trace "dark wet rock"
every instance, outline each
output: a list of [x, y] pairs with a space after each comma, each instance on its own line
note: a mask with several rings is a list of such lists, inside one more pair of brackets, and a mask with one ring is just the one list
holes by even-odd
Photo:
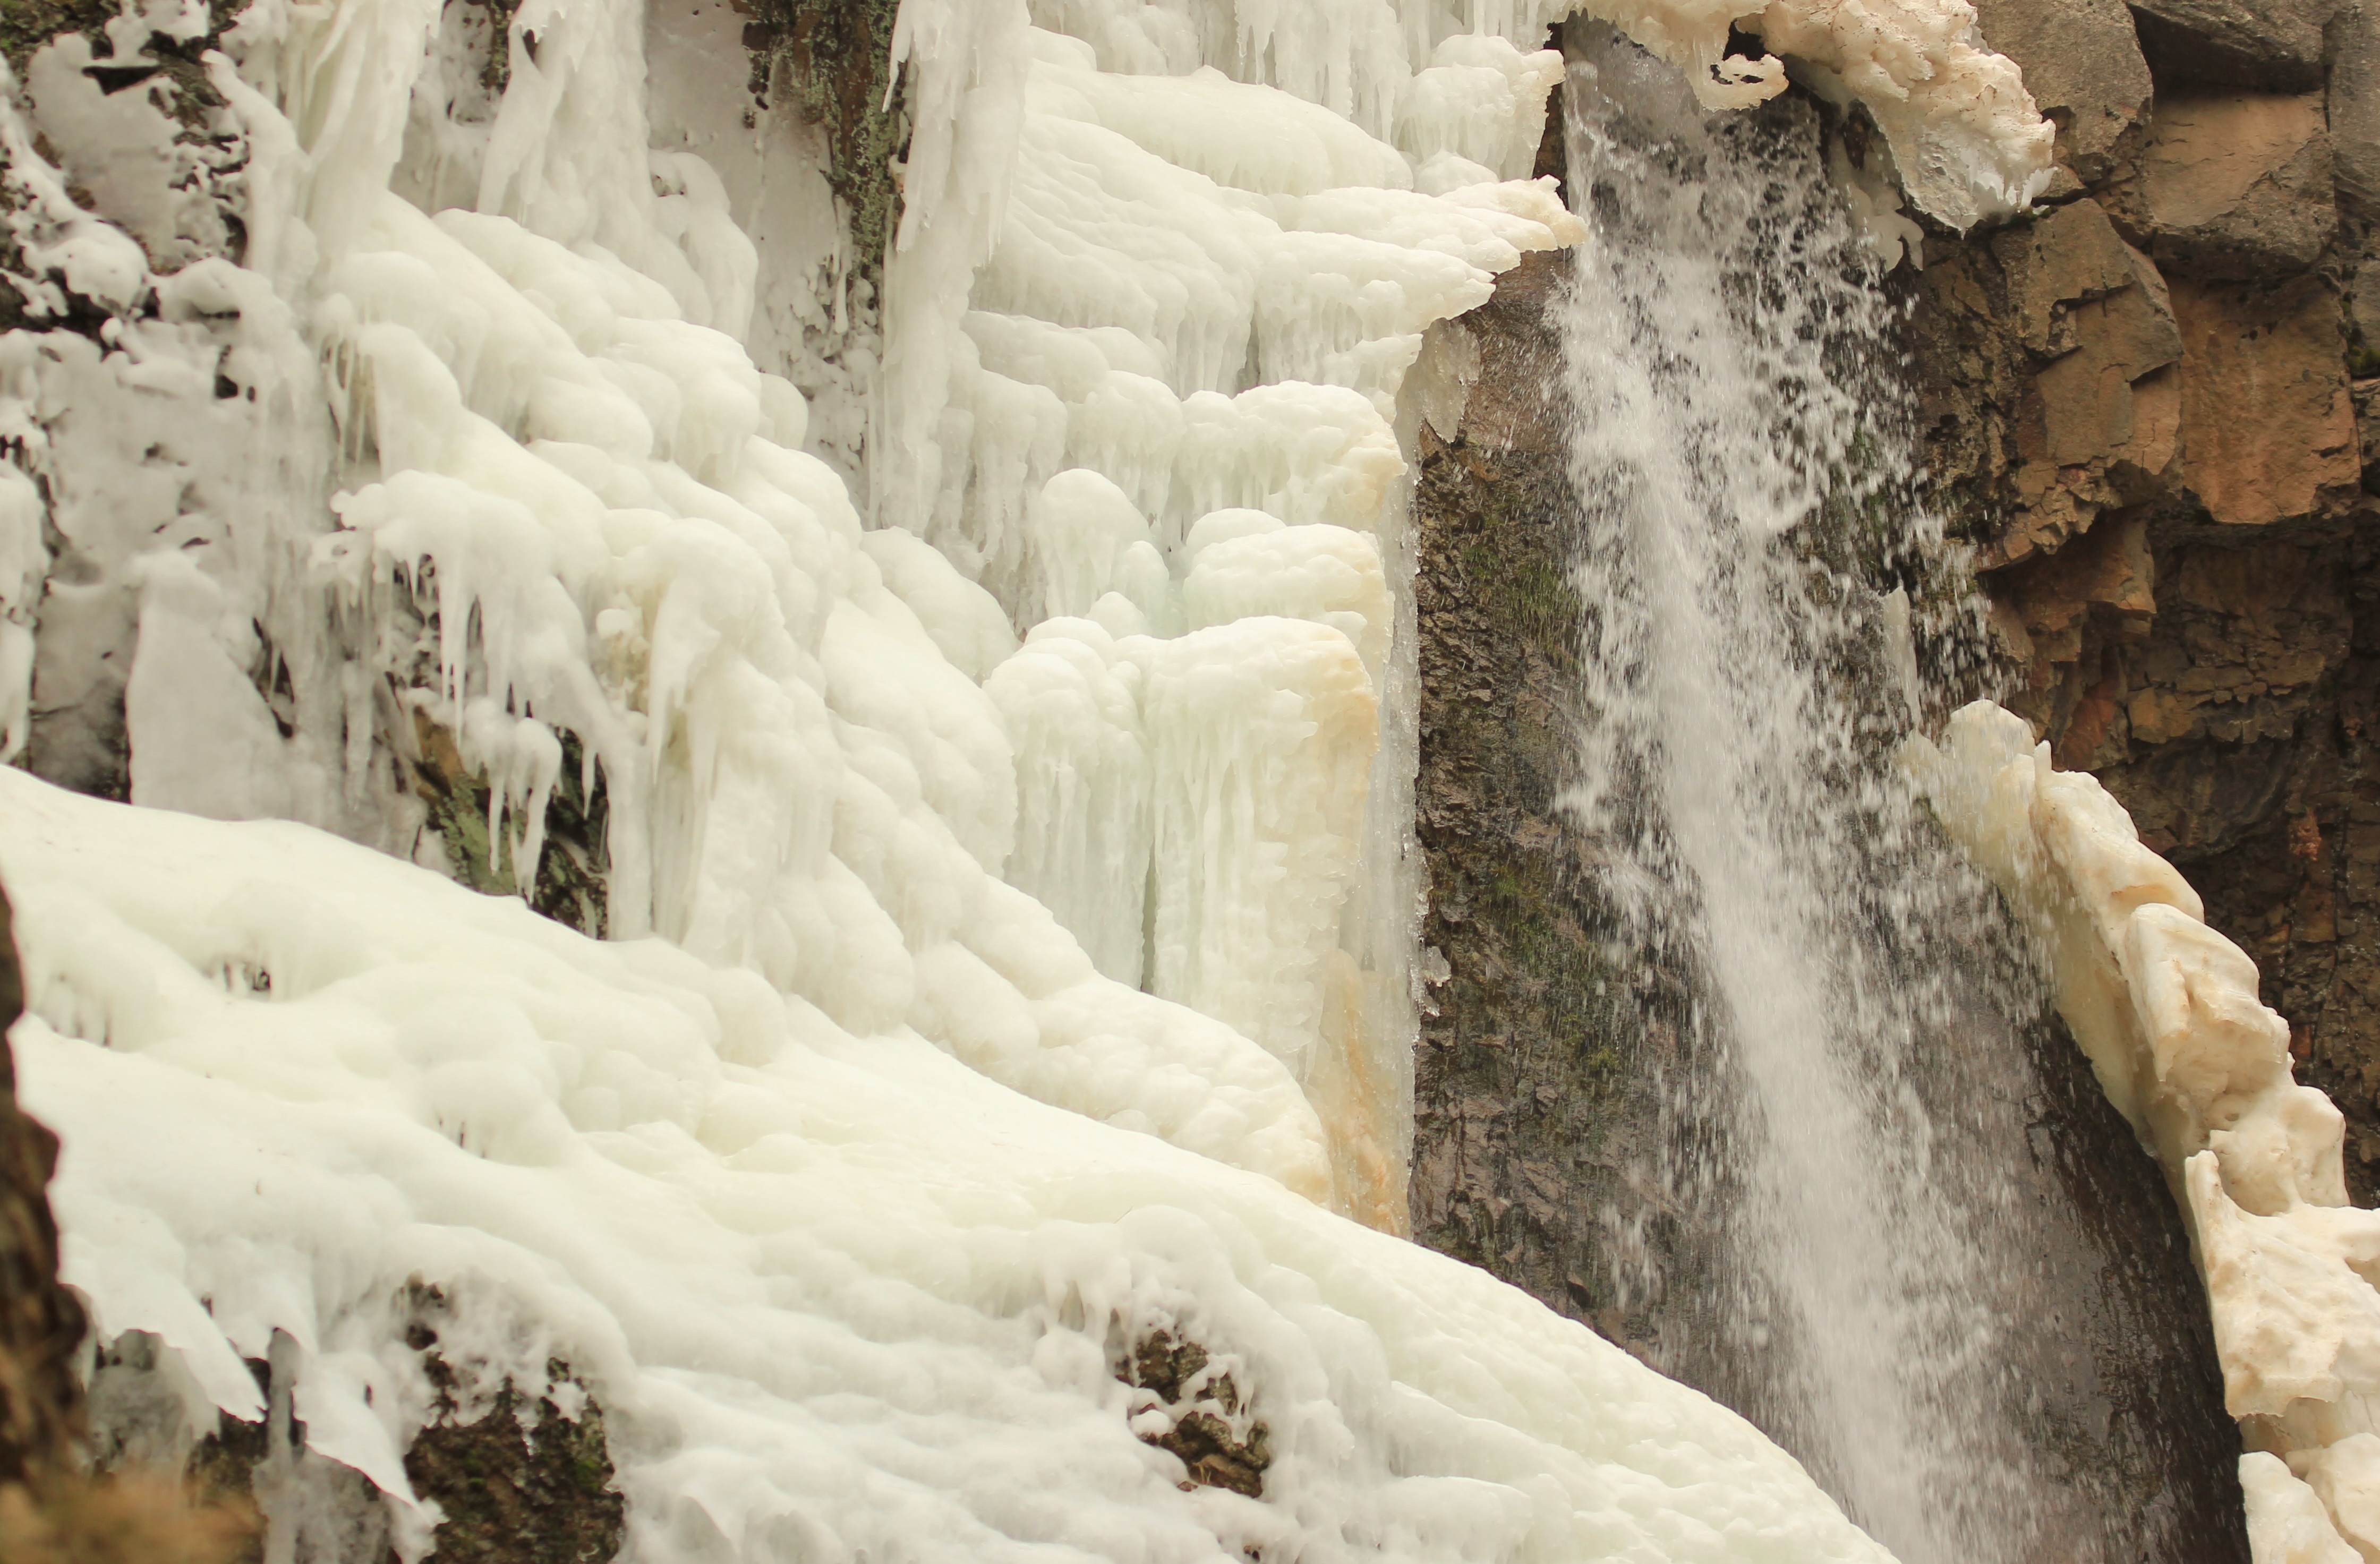
[[1200, 1342], [1160, 1329], [1131, 1345], [1116, 1375], [1123, 1383], [1148, 1393], [1135, 1403], [1153, 1400], [1153, 1405], [1135, 1413], [1138, 1418], [1161, 1411], [1167, 1425], [1139, 1433], [1143, 1441], [1176, 1456], [1187, 1473], [1182, 1487], [1216, 1486], [1251, 1497], [1262, 1497], [1264, 1475], [1271, 1461], [1269, 1426], [1250, 1413], [1229, 1370], [1217, 1364]]
[[[1731, 1172], [1685, 1087], [1706, 1068], [1694, 953], [1639, 946], [1595, 889], [1598, 847], [1561, 818], [1559, 798], [1570, 776], [1579, 603], [1566, 576], [1574, 530], [1555, 324], [1566, 260], [1548, 255], [1505, 275], [1492, 302], [1455, 323], [1476, 347], [1480, 370], [1460, 418], [1419, 430], [1417, 606], [1422, 687], [1417, 826], [1428, 876], [1425, 964], [1432, 970], [1418, 1048], [1412, 1208], [1416, 1239], [1509, 1279], [1650, 1363], [1761, 1420], [1771, 1417], [1756, 1361], [1715, 1316], [1719, 1297], [1742, 1280], [1725, 1229]], [[1960, 976], [1968, 1008], [1917, 1073], [1949, 1133], [2018, 1146], [2006, 1218], [2027, 1236], [1994, 1302], [2005, 1325], [2003, 1392], [2046, 1481], [2045, 1557], [2128, 1564], [2242, 1564], [2247, 1555], [2236, 1476], [2237, 1433], [2223, 1411], [2211, 1337], [2185, 1234], [2168, 1188], [2054, 1017], [1995, 1010], [2010, 988], [1979, 971]], [[2043, 285], [2016, 290], [2034, 302], [2022, 329], [2009, 313], [2010, 269], [1989, 259], [1972, 307], [2007, 355], [1986, 367], [2010, 393], [2004, 443], [1974, 441], [1966, 469], [1979, 500], [2004, 491], [2017, 451], [2018, 382], [2095, 341], [2145, 342], [2143, 324], [2115, 339], [2095, 306], [2128, 296], [2155, 300], [2126, 248], [2087, 212], [2068, 221], [2103, 238], [2097, 268], [2078, 253], [2053, 257]], [[2137, 538], [2101, 559], [2095, 588], [2123, 600], [2143, 560]], [[2135, 381], [2158, 373], [2155, 347], [2104, 355]], [[1975, 1038], [2007, 1039], [1985, 1055]]]
[[[515, 852], [522, 838], [522, 822], [510, 817], [492, 837], [489, 827], [492, 787], [486, 776], [465, 762], [451, 732], [417, 708], [407, 724], [391, 726], [395, 736], [412, 741], [400, 757], [425, 812], [424, 828], [451, 879], [487, 894], [516, 895]], [[606, 927], [608, 871], [607, 799], [600, 780], [588, 787], [583, 747], [565, 729], [560, 735], [563, 753], [562, 768], [544, 816], [545, 833], [527, 899], [533, 910], [591, 937], [601, 938]]]
[[[609, 1564], [625, 1539], [625, 1499], [614, 1486], [601, 1408], [581, 1391], [574, 1415], [565, 1415], [552, 1393], [530, 1401], [508, 1380], [469, 1421], [463, 1420], [452, 1397], [452, 1374], [434, 1354], [428, 1362], [442, 1391], [439, 1406], [405, 1455], [405, 1469], [419, 1496], [438, 1505], [444, 1515], [431, 1557], [442, 1564]], [[566, 1366], [556, 1364], [555, 1386], [570, 1385]]]
[[[1458, 322], [1477, 346], [1481, 371], [1451, 441], [1424, 427], [1416, 507], [1420, 552], [1415, 588], [1422, 689], [1417, 827], [1429, 880], [1423, 940], [1443, 973], [1424, 1000], [1416, 1073], [1412, 1218], [1418, 1240], [1490, 1270], [1621, 1340], [1654, 1328], [1649, 1315], [1631, 1319], [1621, 1302], [1642, 1265], [1618, 1262], [1605, 1221], [1631, 1176], [1658, 1153], [1659, 1078], [1676, 1051], [1685, 994], [1675, 974], [1613, 945], [1618, 933], [1587, 890], [1586, 845], [1560, 823], [1557, 801], [1572, 768], [1569, 732], [1579, 606], [1566, 574], [1572, 513], [1565, 467], [1560, 359], [1548, 316], [1565, 282], [1566, 256], [1539, 255], [1503, 276], [1495, 300]], [[1672, 1223], [1630, 1239], [1675, 1260]], [[1638, 993], [1664, 996], [1680, 1013], [1648, 1019]]]
[[2299, 91], [2319, 88], [2323, 76], [2325, 28], [2341, 8], [2341, 0], [2130, 0], [2142, 48], [2161, 93], [2192, 87], [2240, 87], [2268, 91]]

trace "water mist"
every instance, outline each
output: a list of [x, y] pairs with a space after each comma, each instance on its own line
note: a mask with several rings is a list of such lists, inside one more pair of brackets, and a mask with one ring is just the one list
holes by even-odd
[[2021, 1092], [2022, 1051], [2011, 1022], [2038, 1004], [1983, 891], [1939, 850], [1888, 760], [1920, 707], [1907, 589], [1939, 541], [1912, 503], [1905, 396], [1891, 382], [1892, 315], [1875, 255], [1826, 178], [1811, 110], [1784, 102], [1755, 115], [1706, 115], [1675, 70], [1597, 26], [1573, 29], [1569, 99], [1572, 200], [1590, 225], [1563, 324], [1580, 522], [1572, 575], [1585, 612], [1572, 824], [1595, 840], [1599, 890], [1638, 947], [1668, 951], [1694, 978], [1688, 1061], [1670, 1091], [1661, 1184], [1717, 1231], [1697, 1301], [1695, 1361], [1664, 1365], [1709, 1386], [1791, 1448], [1861, 1522], [1911, 1564], [2027, 1558], [2058, 1501], [2039, 1478], [2009, 1374], [2008, 1282], [2029, 1239], [2005, 1165], [2025, 1155], [2024, 1129], [1981, 1122]]

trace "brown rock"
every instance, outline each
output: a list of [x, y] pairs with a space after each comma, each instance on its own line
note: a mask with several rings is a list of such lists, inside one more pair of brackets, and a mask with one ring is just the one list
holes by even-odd
[[2123, 460], [2151, 476], [2162, 472], [2173, 453], [2179, 408], [2176, 377], [2160, 372], [2180, 358], [2180, 338], [2168, 305], [2144, 289], [2133, 286], [2107, 299], [2085, 302], [2075, 310], [2079, 348], [2045, 367], [2036, 378], [2043, 406], [2047, 460], [2062, 467], [2109, 457]]
[[2131, 0], [2143, 53], [2162, 92], [2187, 86], [2244, 87], [2267, 91], [2304, 91], [2322, 84], [2325, 26], [2340, 8], [2339, 0]]
[[2024, 669], [2024, 693], [2015, 703], [2032, 715], [2053, 714], [2060, 721], [2056, 741], [2061, 766], [2095, 764], [2102, 752], [2119, 758], [2128, 723], [2122, 682], [2076, 676], [2092, 652], [2111, 635], [2138, 634], [2155, 613], [2155, 571], [2148, 540], [2147, 511], [2139, 509], [2102, 518], [2091, 531], [2052, 554], [2039, 555], [1990, 579], [1989, 589], [1999, 612], [2013, 623], [2002, 635], [2002, 642]]
[[2038, 617], [2028, 615], [2028, 628], [2067, 625], [2072, 614], [2095, 608], [2144, 620], [2155, 612], [2155, 567], [2148, 543], [2146, 515], [2137, 512], [2109, 518], [2084, 538], [2037, 564], [2019, 593], [2027, 602], [2043, 604]]
[[2241, 279], [2302, 272], [2318, 261], [2337, 232], [2330, 146], [2320, 93], [2296, 95], [2239, 94], [2181, 98], [2160, 102], [2152, 119], [2137, 177], [2117, 200], [2118, 213], [2166, 268], [2204, 279]]
[[2061, 354], [2078, 345], [2070, 312], [2074, 303], [2101, 298], [2140, 281], [2139, 262], [2096, 200], [2082, 200], [2054, 210], [2034, 224], [2004, 231], [1992, 239], [1992, 249], [2006, 274], [2008, 309], [2022, 345], [2036, 354]]
[[2356, 426], [2359, 457], [2366, 470], [2368, 489], [2376, 466], [2380, 467], [2380, 378], [2356, 381], [2350, 389]]
[[2180, 374], [2184, 483], [2216, 522], [2237, 526], [2261, 525], [2323, 513], [2352, 495], [2360, 477], [2355, 426], [2343, 359], [2344, 343], [2336, 295], [2323, 278], [2307, 275], [2269, 292], [2249, 287], [2175, 284], [2172, 299], [2185, 346]]
[[2136, 41], [2131, 18], [2121, 0], [1977, 0], [1977, 17], [1986, 42], [2022, 67], [2025, 85], [2042, 114], [2058, 126], [2057, 156], [2087, 184], [2109, 178], [2120, 157], [2119, 143], [2146, 115], [2153, 88], [2149, 69]]
[[2326, 120], [2333, 145], [2334, 170], [2339, 204], [2350, 213], [2367, 217], [2380, 211], [2380, 3], [2365, 0], [2363, 4], [2345, 7], [2335, 19], [2329, 32], [2331, 64], [2326, 85]]
[[2104, 509], [2143, 503], [2154, 496], [2175, 457], [2180, 405], [2178, 377], [2172, 370], [2183, 346], [2164, 283], [2152, 262], [2124, 243], [2097, 202], [2084, 199], [2055, 211], [2036, 224], [1998, 236], [1991, 246], [2006, 277], [2006, 309], [2018, 341], [2037, 369], [2019, 394], [2014, 431], [2014, 464], [2009, 516], [1982, 562], [1988, 568], [2015, 563], [2080, 535]]

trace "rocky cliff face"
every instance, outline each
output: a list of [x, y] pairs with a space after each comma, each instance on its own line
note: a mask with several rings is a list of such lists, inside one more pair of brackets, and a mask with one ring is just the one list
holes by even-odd
[[[1430, 881], [1424, 940], [1447, 964], [1426, 1002], [1416, 1074], [1416, 1131], [1411, 1205], [1416, 1239], [1493, 1271], [1670, 1373], [1760, 1418], [1759, 1389], [1709, 1317], [1727, 1261], [1716, 1228], [1723, 1168], [1682, 1180], [1663, 1148], [1694, 1129], [1677, 1122], [1696, 979], [1690, 953], [1631, 947], [1587, 872], [1596, 846], [1564, 825], [1557, 804], [1574, 754], [1572, 678], [1581, 610], [1566, 576], [1574, 525], [1552, 321], [1567, 258], [1547, 256], [1506, 276], [1495, 300], [1459, 322], [1477, 346], [1483, 370], [1456, 430], [1420, 432], [1417, 602], [1423, 692], [1417, 816]], [[2007, 1344], [2012, 1382], [2031, 1402], [2026, 1425], [2065, 1487], [2056, 1541], [2076, 1560], [2245, 1561], [2232, 1425], [2222, 1410], [2212, 1343], [2180, 1218], [2162, 1181], [2053, 1017], [2017, 1026], [2030, 1047], [1997, 1081], [2031, 1146], [2014, 1195], [2056, 1238], [2008, 1291], [2032, 1321]]]
[[2301, 1078], [2327, 1089], [2350, 1117], [2350, 1189], [2370, 1205], [2380, 1182], [2380, 761], [2366, 733], [2376, 715], [2373, 563], [2380, 416], [2380, 6], [2329, 0], [2158, 0], [2129, 9], [2113, 0], [1980, 0], [1981, 23], [2059, 125], [2058, 177], [2033, 220], [1988, 234], [1929, 238], [1912, 322], [1937, 499], [1973, 544], [2014, 685], [2010, 701], [2049, 738], [2060, 765], [2095, 770], [2206, 898], [2209, 922], [2257, 956], [2268, 1002], [2291, 1020]]
[[[1658, 1156], [1660, 1065], [1677, 1049], [1680, 1017], [1637, 1002], [1640, 997], [1685, 1001], [1678, 975], [1650, 957], [1611, 952], [1612, 920], [1589, 892], [1580, 839], [1561, 827], [1556, 801], [1571, 770], [1570, 710], [1579, 608], [1566, 571], [1573, 507], [1565, 469], [1558, 346], [1547, 315], [1567, 279], [1567, 256], [1534, 256], [1502, 280], [1495, 300], [1461, 321], [1486, 370], [1450, 438], [1425, 424], [1420, 436], [1416, 600], [1422, 691], [1417, 827], [1430, 875], [1424, 940], [1447, 964], [1423, 1008], [1411, 1208], [1417, 1239], [1492, 1270], [1614, 1338], [1654, 1349], [1658, 1322], [1623, 1309], [1607, 1253], [1613, 1235], [1602, 1219], [1633, 1173]], [[1667, 1227], [1642, 1239], [1671, 1255]]]
[[[1416, 596], [1423, 692], [1417, 818], [1430, 883], [1424, 941], [1445, 964], [1426, 1001], [1416, 1073], [1416, 1139], [1411, 1202], [1416, 1238], [1509, 1279], [1654, 1364], [1761, 1419], [1760, 1387], [1714, 1329], [1712, 1300], [1728, 1283], [1719, 1224], [1725, 1166], [1682, 1170], [1675, 1148], [1697, 1134], [1679, 1084], [1694, 1073], [1695, 972], [1692, 952], [1640, 949], [1594, 888], [1595, 844], [1564, 821], [1558, 803], [1576, 753], [1574, 673], [1582, 607], [1569, 585], [1576, 529], [1556, 321], [1569, 260], [1549, 255], [1507, 274], [1492, 302], [1455, 323], [1482, 368], [1455, 428], [1424, 424], [1418, 434]], [[2052, 1016], [2001, 1018], [2025, 1046], [1987, 1085], [2030, 1148], [2012, 1194], [2051, 1240], [2008, 1288], [2010, 1313], [2029, 1318], [2007, 1344], [2012, 1381], [2030, 1400], [2024, 1425], [2061, 1492], [2049, 1522], [2059, 1556], [2081, 1559], [2244, 1561], [2234, 1429], [2222, 1409], [2211, 1340], [2181, 1225], [2165, 1185]], [[2022, 276], [2069, 268], [2030, 286], [2042, 355], [2078, 333], [2058, 290], [2095, 304], [2086, 402], [2094, 417], [2131, 419], [2076, 484], [2089, 492], [2043, 520], [2032, 553], [2072, 572], [2123, 530], [2092, 526], [2169, 458], [2116, 447], [2156, 441], [2158, 395], [2174, 401], [2180, 329], [2154, 273], [2094, 209], [2095, 249], [2036, 265], [2032, 226], [1974, 241], [1988, 259], [2005, 243]], [[1943, 487], [1971, 518], [1998, 514], [2015, 482], [2018, 408], [2037, 373], [2017, 328], [1979, 325], [2010, 318], [2005, 267], [1958, 317], [1928, 295], [1920, 329], [1965, 345], [1966, 394], [2008, 406], [2005, 420], [1944, 426], [1942, 391], [1931, 405], [1937, 471], [1961, 455], [1963, 488]], [[2110, 381], [2139, 406], [2099, 412]], [[2084, 288], [2068, 275], [2095, 263]]]

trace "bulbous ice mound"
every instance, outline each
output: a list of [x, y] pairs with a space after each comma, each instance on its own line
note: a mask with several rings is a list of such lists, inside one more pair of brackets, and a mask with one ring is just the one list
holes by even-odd
[[[860, 1039], [743, 971], [714, 968], [658, 940], [601, 943], [395, 859], [288, 822], [221, 823], [87, 800], [0, 769], [0, 856], [23, 940], [28, 1015], [16, 1033], [28, 1106], [64, 1134], [56, 1199], [69, 1281], [88, 1296], [102, 1337], [144, 1329], [176, 1349], [190, 1426], [263, 1411], [245, 1359], [298, 1357], [294, 1402], [314, 1452], [361, 1471], [389, 1497], [400, 1553], [417, 1559], [433, 1538], [400, 1458], [433, 1399], [417, 1354], [396, 1344], [407, 1298], [437, 1289], [446, 1355], [534, 1385], [562, 1358], [601, 1402], [638, 1561], [849, 1558], [1208, 1560], [1238, 1556], [1883, 1562], [1794, 1462], [1740, 1419], [1478, 1270], [1332, 1215], [1270, 1179], [1010, 1092], [911, 1034]], [[1199, 1342], [1268, 1434], [1261, 1498], [1184, 1484], [1177, 1458], [1137, 1438], [1165, 1414], [1114, 1376], [1120, 1352], [1161, 1332]]]
[[1919, 735], [1902, 755], [1947, 830], [2034, 925], [2049, 961], [2060, 1011], [2110, 1098], [2162, 1163], [2192, 1229], [2206, 1287], [2228, 1407], [2252, 1448], [2240, 1468], [2254, 1557], [2344, 1564], [2380, 1546], [2380, 1213], [2349, 1206], [2342, 1170], [2343, 1117], [2323, 1091], [2293, 1082], [2288, 1022], [2259, 1001], [2257, 967], [2246, 952], [2204, 923], [2201, 899], [2171, 866], [2141, 843], [2128, 813], [2087, 773], [2058, 771], [2022, 718], [1981, 700], [1954, 713], [1938, 743]]
[[[1656, 55], [1683, 68], [1705, 108], [1742, 108], [1773, 97], [1787, 87], [1787, 55], [1816, 90], [1842, 103], [1858, 98], [1884, 130], [1909, 198], [1925, 212], [1961, 231], [1986, 218], [2022, 209], [2047, 184], [2055, 131], [2039, 115], [2016, 66], [1983, 42], [1968, 0], [1590, 0], [1576, 10], [1610, 21]], [[1757, 32], [1768, 52], [1757, 59], [1728, 53], [1730, 28]]]

